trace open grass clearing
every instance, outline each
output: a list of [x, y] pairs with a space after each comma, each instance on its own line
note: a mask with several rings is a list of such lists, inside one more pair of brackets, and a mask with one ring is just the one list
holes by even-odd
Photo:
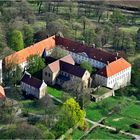
[[130, 137], [128, 137], [124, 135], [117, 133], [119, 134], [116, 134], [108, 130], [103, 128], [98, 127], [95, 129], [89, 134], [87, 136], [85, 139], [108, 139], [106, 140], [113, 139], [120, 139], [118, 140], [123, 139], [124, 140], [124, 139], [128, 140], [129, 139], [133, 139]]
[[[110, 117], [109, 116], [106, 120], [106, 123], [104, 124], [108, 125], [118, 128], [122, 129], [122, 130], [130, 132], [129, 131], [132, 133], [140, 135], [140, 129], [133, 128], [129, 125], [136, 124], [134, 123], [139, 124], [140, 124], [140, 105], [135, 103], [130, 103], [129, 105], [123, 108], [122, 109], [120, 113], [119, 114], [115, 114]], [[122, 119], [118, 119], [118, 118], [120, 118]], [[119, 120], [115, 121], [117, 119]]]
[[129, 27], [120, 27], [121, 30], [127, 33], [136, 33], [139, 28], [138, 26], [131, 26]]
[[106, 99], [105, 99], [102, 101], [95, 103], [96, 102], [91, 102], [90, 104], [86, 109], [86, 117], [91, 120], [96, 121], [100, 120], [101, 118], [106, 116], [111, 110], [112, 108], [118, 104], [119, 100], [119, 98], [117, 97], [110, 97]]
[[86, 132], [87, 131], [94, 125], [88, 122], [87, 126], [88, 124], [88, 126], [87, 130], [82, 130], [78, 128], [73, 131], [72, 135], [72, 139], [75, 140], [76, 140], [82, 137]]

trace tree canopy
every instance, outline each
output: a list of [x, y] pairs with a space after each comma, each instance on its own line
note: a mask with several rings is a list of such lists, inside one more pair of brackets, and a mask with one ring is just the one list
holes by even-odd
[[10, 34], [9, 32], [8, 43], [9, 47], [16, 51], [18, 51], [24, 48], [23, 37], [21, 31], [17, 30], [13, 30]]
[[62, 107], [61, 114], [59, 120], [56, 125], [55, 128], [55, 130], [56, 128], [59, 134], [64, 134], [68, 129], [73, 127], [78, 126], [82, 128], [83, 128], [84, 124], [85, 112], [82, 110], [81, 109], [78, 103], [72, 98], [71, 98], [67, 100], [66, 100], [63, 105]]
[[29, 73], [33, 74], [41, 70], [45, 67], [45, 64], [44, 59], [37, 55], [33, 55], [29, 57], [28, 60], [27, 69]]
[[80, 67], [89, 71], [90, 73], [95, 72], [95, 70], [89, 62], [85, 61], [83, 61], [80, 65]]

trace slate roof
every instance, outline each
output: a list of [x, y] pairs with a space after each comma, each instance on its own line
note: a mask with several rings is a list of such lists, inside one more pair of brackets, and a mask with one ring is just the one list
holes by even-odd
[[26, 73], [25, 73], [21, 80], [21, 82], [23, 82], [29, 85], [38, 89], [41, 87], [42, 83], [42, 81], [38, 79], [33, 77], [30, 75]]
[[63, 61], [60, 61], [60, 70], [68, 73], [76, 76], [82, 78], [86, 70], [81, 68], [78, 66], [67, 63]]
[[113, 54], [99, 49], [87, 46], [86, 44], [83, 44], [79, 42], [73, 41], [69, 39], [63, 38], [59, 36], [57, 36], [55, 37], [56, 45], [58, 45], [62, 48], [68, 50], [72, 52], [79, 53], [85, 52], [88, 56], [88, 57], [102, 62], [106, 64], [109, 62], [115, 61], [117, 56], [116, 54]]
[[98, 74], [105, 77], [110, 77], [116, 74], [116, 73], [120, 73], [119, 72], [124, 70], [132, 66], [131, 65], [131, 64], [126, 61], [125, 59], [121, 58], [119, 59], [118, 59], [115, 61], [111, 63], [110, 63], [102, 69], [97, 72], [97, 74]]

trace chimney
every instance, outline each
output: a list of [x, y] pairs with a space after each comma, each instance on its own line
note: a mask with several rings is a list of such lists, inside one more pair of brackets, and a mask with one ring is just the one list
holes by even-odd
[[117, 60], [117, 57], [115, 57], [115, 60]]
[[119, 54], [118, 53], [117, 51], [116, 54], [117, 58]]

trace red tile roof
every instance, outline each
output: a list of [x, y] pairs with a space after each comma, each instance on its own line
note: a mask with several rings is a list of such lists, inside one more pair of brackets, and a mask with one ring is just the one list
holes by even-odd
[[85, 52], [88, 56], [88, 57], [102, 62], [106, 64], [107, 64], [107, 61], [112, 62], [116, 60], [117, 55], [115, 54], [110, 53], [99, 49], [90, 47], [85, 44], [83, 44], [79, 42], [73, 41], [69, 39], [63, 38], [59, 36], [56, 36], [55, 41], [56, 39], [56, 45], [59, 45], [64, 49], [68, 50], [72, 52], [79, 53]]
[[102, 69], [97, 72], [97, 74], [98, 74], [105, 77], [110, 77], [118, 73], [123, 70], [127, 69], [127, 68], [131, 67], [131, 64], [126, 61], [125, 59], [121, 58], [119, 59], [118, 59], [115, 61], [111, 63], [110, 63]]
[[5, 96], [4, 88], [1, 86], [0, 87], [0, 98], [4, 98]]
[[55, 47], [55, 36], [52, 36], [48, 38], [43, 40], [28, 47], [24, 49], [14, 53], [6, 57], [5, 57], [4, 61], [5, 65], [6, 65], [13, 62], [17, 64], [20, 64], [27, 61], [27, 58], [31, 55], [39, 54], [40, 55], [42, 54], [44, 49], [49, 50]]
[[57, 60], [54, 62], [48, 65], [52, 72], [56, 72], [60, 70], [60, 60], [67, 63], [74, 65], [75, 63], [72, 57], [70, 56], [72, 55], [68, 55], [64, 57], [58, 60]]

